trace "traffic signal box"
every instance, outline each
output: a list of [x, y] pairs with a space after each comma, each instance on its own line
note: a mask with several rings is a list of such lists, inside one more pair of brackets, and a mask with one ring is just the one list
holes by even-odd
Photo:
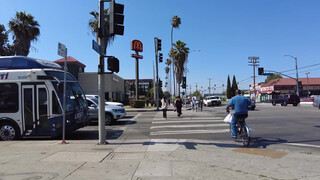
[[110, 7], [109, 24], [109, 34], [112, 35], [123, 35], [124, 33], [124, 25], [123, 27], [124, 21], [124, 14], [123, 16], [124, 10], [124, 5], [122, 4], [118, 4], [113, 0], [110, 3]]
[[163, 54], [161, 53], [159, 53], [159, 62], [162, 63], [163, 61]]
[[264, 75], [264, 68], [260, 67], [262, 68], [258, 68], [258, 75]]
[[161, 51], [161, 39], [157, 39], [157, 43], [156, 48], [157, 51]]
[[119, 71], [119, 60], [116, 58], [112, 56], [110, 57], [108, 57], [107, 62], [107, 69], [110, 71], [118, 73]]
[[183, 77], [182, 86], [182, 88], [186, 89], [186, 77]]
[[159, 87], [162, 87], [162, 82], [159, 78]]
[[298, 81], [298, 87], [300, 88], [304, 87], [302, 85], [302, 81]]

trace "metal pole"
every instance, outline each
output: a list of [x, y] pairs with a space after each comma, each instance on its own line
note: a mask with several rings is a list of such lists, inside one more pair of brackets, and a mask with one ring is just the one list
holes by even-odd
[[155, 75], [154, 62], [153, 65], [153, 85], [154, 97], [152, 98], [156, 99], [156, 92], [155, 79]]
[[298, 79], [298, 72], [297, 61], [297, 57], [293, 58], [295, 59], [296, 71], [296, 79], [297, 93], [298, 97], [300, 93], [299, 92]]
[[[155, 53], [156, 69], [156, 84], [157, 82], [156, 87], [156, 99], [157, 111], [159, 111], [159, 84], [158, 69], [158, 54], [157, 49], [155, 46]], [[156, 47], [157, 45], [157, 38], [154, 38], [155, 45]]]
[[[136, 59], [135, 67], [136, 65], [136, 85], [135, 90], [136, 88], [136, 94], [135, 92], [136, 96], [136, 100], [140, 99], [139, 98], [139, 94], [138, 90], [139, 86], [139, 63], [138, 58], [134, 58]], [[137, 54], [138, 54], [137, 50], [136, 53]]]
[[211, 79], [212, 78], [207, 78], [209, 79], [209, 88], [208, 86], [209, 93], [209, 97], [211, 94], [211, 90], [210, 92], [211, 86], [211, 81], [210, 83]]
[[253, 83], [254, 81], [253, 86], [254, 96], [254, 100], [256, 103], [256, 95], [255, 82], [255, 61], [257, 60], [253, 59]]
[[105, 119], [105, 88], [104, 69], [104, 56], [101, 54], [106, 54], [105, 38], [104, 19], [104, 1], [100, 0], [99, 13], [99, 29], [101, 34], [100, 35], [98, 40], [102, 50], [102, 53], [99, 54], [99, 64], [98, 83], [98, 93], [99, 97], [98, 99], [99, 105], [98, 114], [99, 134], [99, 144], [106, 144], [106, 138]]
[[308, 79], [308, 74], [310, 74], [310, 72], [306, 72], [308, 73], [304, 73], [307, 75], [307, 85], [308, 97], [310, 96], [309, 85]]
[[64, 91], [63, 96], [63, 125], [62, 140], [62, 144], [66, 144], [65, 137], [65, 126], [66, 122], [65, 124], [66, 120], [66, 80], [67, 64], [67, 48], [66, 50], [64, 64], [64, 83], [63, 90], [64, 88], [63, 93]]

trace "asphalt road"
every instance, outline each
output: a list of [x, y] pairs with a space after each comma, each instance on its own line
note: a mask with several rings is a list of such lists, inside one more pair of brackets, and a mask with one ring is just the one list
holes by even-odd
[[[119, 120], [111, 126], [106, 126], [107, 132], [107, 139], [188, 139], [197, 139], [223, 142], [224, 141], [231, 142], [228, 124], [223, 123], [223, 119], [226, 115], [225, 108], [221, 106], [219, 107], [204, 107], [203, 112], [187, 111], [183, 111], [181, 118], [177, 117], [176, 112], [170, 111], [167, 119], [162, 118], [162, 112], [132, 112], [128, 113], [127, 117]], [[294, 107], [291, 105], [285, 106], [272, 106], [269, 104], [258, 104], [254, 111], [249, 111], [249, 116], [246, 120], [252, 131], [252, 147], [265, 147], [274, 144], [283, 144], [295, 147], [312, 148], [317, 148], [320, 150], [320, 129], [319, 109], [309, 105], [305, 105]], [[68, 136], [69, 139], [98, 139], [97, 124], [93, 124], [77, 131]]]

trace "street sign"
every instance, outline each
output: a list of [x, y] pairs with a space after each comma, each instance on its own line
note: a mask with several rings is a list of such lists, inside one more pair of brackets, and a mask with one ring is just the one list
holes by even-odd
[[66, 57], [67, 53], [67, 49], [65, 45], [59, 42], [58, 43], [58, 55], [63, 56], [61, 57]]
[[262, 75], [269, 76], [270, 74], [270, 76], [274, 74], [275, 73], [265, 73]]
[[92, 46], [93, 50], [94, 50], [99, 54], [101, 54], [102, 50], [101, 46], [94, 40], [92, 40]]
[[143, 59], [143, 56], [141, 55], [135, 54], [131, 54], [131, 58], [132, 57], [140, 59]]

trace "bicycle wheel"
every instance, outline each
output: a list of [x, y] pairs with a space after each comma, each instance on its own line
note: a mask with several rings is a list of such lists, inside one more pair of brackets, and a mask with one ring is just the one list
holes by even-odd
[[243, 146], [248, 147], [250, 144], [251, 138], [248, 133], [246, 126], [243, 126], [241, 129], [241, 139], [243, 143]]

